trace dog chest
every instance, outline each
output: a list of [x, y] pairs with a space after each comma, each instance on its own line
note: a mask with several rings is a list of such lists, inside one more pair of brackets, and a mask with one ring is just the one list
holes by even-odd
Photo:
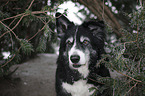
[[85, 80], [80, 80], [75, 82], [72, 84], [73, 85], [66, 83], [67, 82], [62, 83], [62, 87], [69, 93], [71, 93], [72, 96], [90, 96], [94, 91], [89, 92], [89, 88], [94, 87], [92, 84], [87, 84], [87, 81]]

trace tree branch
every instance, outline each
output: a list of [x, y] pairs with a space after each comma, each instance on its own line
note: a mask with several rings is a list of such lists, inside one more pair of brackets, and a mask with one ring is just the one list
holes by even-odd
[[81, 4], [82, 4], [88, 8], [92, 13], [96, 15], [99, 20], [102, 20], [107, 21], [105, 22], [112, 26], [113, 29], [115, 34], [118, 36], [116, 37], [121, 37], [122, 35], [123, 34], [119, 33], [119, 28], [120, 30], [121, 26], [114, 14], [111, 12], [110, 8], [105, 5], [104, 6], [104, 2], [100, 0], [79, 0], [75, 1], [77, 0], [73, 0], [71, 1], [78, 2]]
[[137, 82], [142, 82], [142, 81], [135, 79], [134, 78], [122, 73], [123, 72], [121, 72], [117, 70], [115, 69], [117, 68], [114, 68], [112, 63], [109, 62], [110, 65], [111, 63], [111, 67], [118, 73], [120, 73], [120, 74], [125, 76]]

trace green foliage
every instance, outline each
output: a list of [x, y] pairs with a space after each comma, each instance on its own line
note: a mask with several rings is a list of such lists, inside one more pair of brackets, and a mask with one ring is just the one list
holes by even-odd
[[[119, 19], [121, 17], [122, 22], [126, 21], [126, 22], [130, 21], [129, 26], [124, 25], [124, 28], [120, 29], [120, 33], [122, 33], [122, 37], [118, 39], [115, 35], [114, 35], [112, 26], [107, 24], [106, 28], [108, 33], [107, 36], [107, 41], [105, 46], [107, 50], [105, 55], [102, 56], [102, 58], [98, 64], [105, 63], [108, 68], [112, 71], [119, 74], [118, 77], [109, 78], [105, 78], [97, 76], [96, 77], [100, 83], [105, 84], [105, 86], [97, 88], [92, 87], [90, 90], [91, 92], [94, 91], [93, 96], [98, 92], [104, 92], [105, 89], [106, 94], [113, 94], [109, 96], [145, 96], [145, 38], [145, 8], [143, 7], [136, 11], [136, 0], [130, 0], [128, 1], [124, 0], [118, 1], [114, 0], [104, 0], [104, 2], [111, 2], [113, 7], [115, 6], [119, 13], [117, 14]], [[56, 38], [54, 32], [55, 27], [53, 13], [58, 10], [57, 6], [68, 0], [51, 0], [49, 5], [47, 5], [48, 0], [35, 0], [28, 10], [27, 9], [31, 2], [23, 0], [12, 1], [6, 2], [3, 0], [0, 4], [0, 64], [0, 77], [4, 76], [11, 75], [10, 68], [12, 65], [17, 64], [24, 60], [33, 56], [39, 52], [45, 52], [50, 43]], [[88, 10], [85, 6], [78, 11], [86, 16], [86, 19], [96, 17], [90, 12]], [[3, 59], [2, 53], [4, 51], [12, 53], [7, 59]], [[76, 6], [80, 6], [80, 4], [76, 4]], [[66, 15], [67, 8], [64, 13]], [[121, 14], [125, 12], [125, 16]], [[82, 20], [82, 17], [77, 16]], [[107, 58], [110, 61], [106, 61]], [[12, 73], [15, 72], [16, 68]], [[76, 0], [71, 0], [74, 1]]]
[[[45, 52], [46, 49], [47, 39], [52, 38], [51, 37], [50, 32], [47, 31], [49, 30], [47, 25], [45, 25], [44, 32], [42, 36], [40, 38], [39, 44], [36, 50], [36, 51], [41, 52]], [[50, 38], [48, 38], [48, 37], [49, 37]]]
[[28, 40], [20, 39], [20, 43], [21, 47], [23, 53], [27, 55], [30, 55], [32, 51], [34, 51], [32, 44], [27, 41]]
[[[118, 41], [110, 42], [109, 41], [106, 45], [106, 47], [110, 49], [111, 51], [108, 55], [104, 55], [103, 58], [109, 58], [109, 60], [108, 62], [104, 61], [102, 62], [105, 62], [107, 67], [109, 67], [111, 70], [116, 72], [122, 75], [124, 77], [120, 78], [116, 78], [115, 77], [114, 82], [112, 87], [114, 96], [144, 96], [145, 94], [145, 68], [145, 59], [144, 61], [145, 55], [145, 40], [144, 42], [145, 30], [144, 31], [145, 25], [144, 27], [145, 16], [143, 15], [145, 12], [144, 8], [139, 11], [136, 11], [131, 14], [128, 15], [130, 19], [130, 25], [133, 30], [131, 32], [122, 28], [120, 31], [123, 35]], [[107, 40], [110, 41], [112, 40]]]
[[[135, 11], [134, 12], [127, 15], [130, 21], [130, 28], [129, 30], [125, 29], [120, 29], [120, 34], [121, 32], [123, 36], [117, 40], [115, 36], [112, 32], [113, 31], [111, 27], [112, 26], [107, 25], [106, 29], [108, 33], [107, 36], [107, 41], [105, 44], [107, 54], [103, 55], [102, 54], [102, 59], [99, 61], [97, 65], [102, 64], [100, 63], [105, 63], [108, 68], [114, 73], [111, 74], [115, 74], [118, 73], [117, 76], [109, 78], [96, 76], [96, 78], [98, 78], [99, 79], [95, 82], [99, 82], [106, 85], [101, 88], [98, 88], [94, 93], [98, 91], [101, 92], [106, 91], [105, 93], [111, 92], [112, 95], [109, 96], [144, 96], [145, 94], [145, 49], [145, 25], [145, 17], [144, 12], [145, 14], [145, 9], [142, 8], [141, 10]], [[106, 62], [106, 58], [110, 60]], [[89, 89], [91, 90], [95, 89], [93, 88]], [[94, 96], [96, 95], [91, 95]], [[131, 28], [131, 32], [130, 30]]]
[[[6, 76], [10, 74], [11, 74], [10, 70], [9, 70], [11, 66], [22, 62], [29, 58], [33, 57], [39, 52], [46, 52], [46, 50], [47, 46], [51, 46], [51, 43], [47, 43], [54, 41], [56, 35], [52, 34], [55, 28], [53, 13], [57, 7], [50, 5], [48, 7], [47, 2], [47, 0], [31, 0], [29, 1], [19, 0], [17, 1], [8, 1], [10, 2], [1, 1], [0, 6], [0, 77]], [[6, 59], [4, 59], [2, 53], [4, 52], [10, 52], [10, 56]], [[51, 50], [52, 46], [47, 49]], [[11, 73], [15, 72], [15, 69], [14, 71]], [[49, 14], [46, 13], [48, 12]]]
[[3, 30], [7, 31], [7, 29], [4, 25], [0, 23], [0, 31], [4, 31]]

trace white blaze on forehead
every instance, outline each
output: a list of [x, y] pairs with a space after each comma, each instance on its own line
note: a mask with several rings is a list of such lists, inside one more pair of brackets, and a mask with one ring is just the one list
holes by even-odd
[[[81, 75], [82, 73], [82, 75], [85, 79], [88, 75], [89, 71], [88, 66], [90, 57], [89, 54], [90, 54], [88, 50], [84, 50], [84, 51], [77, 49], [76, 48], [76, 41], [75, 41], [72, 47], [68, 53], [69, 57], [69, 64], [70, 68], [78, 70]], [[82, 65], [82, 66], [78, 68], [74, 68], [73, 65], [73, 64], [70, 58], [71, 58], [72, 55], [79, 55], [80, 56], [80, 60], [79, 60], [78, 64]]]
[[90, 39], [86, 37], [82, 36], [80, 38], [80, 42], [83, 42], [85, 40], [90, 41]]
[[[70, 68], [74, 69], [79, 71], [80, 75], [81, 73], [84, 78], [85, 78], [88, 76], [89, 72], [88, 66], [90, 57], [90, 55], [89, 57], [90, 53], [88, 50], [83, 50], [76, 48], [77, 44], [76, 40], [76, 36], [78, 29], [77, 27], [76, 32], [74, 37], [75, 38], [71, 37], [66, 40], [71, 42], [75, 41], [74, 42], [71, 49], [68, 51], [69, 60], [69, 64]], [[78, 63], [76, 63], [81, 65], [82, 65], [82, 66], [78, 68], [74, 68], [73, 65], [72, 60], [71, 62], [71, 57], [72, 55], [76, 55], [80, 56], [80, 59]], [[88, 39], [90, 38], [84, 37], [82, 36], [80, 39], [81, 43], [82, 42], [85, 40], [91, 41]]]

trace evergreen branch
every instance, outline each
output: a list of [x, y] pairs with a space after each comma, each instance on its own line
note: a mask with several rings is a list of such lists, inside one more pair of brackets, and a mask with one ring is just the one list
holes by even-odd
[[24, 15], [23, 14], [19, 20], [11, 30], [14, 30], [18, 25], [21, 21], [23, 19]]
[[[5, 63], [5, 64], [1, 66], [1, 68], [6, 66], [7, 64], [13, 60], [16, 55], [15, 53], [10, 60]], [[45, 24], [41, 30], [40, 30], [34, 35], [29, 39], [27, 40], [30, 41], [32, 39], [40, 32], [45, 28]], [[23, 46], [19, 47], [18, 52], [19, 52], [22, 47]], [[50, 20], [46, 23], [46, 24], [50, 22]], [[1, 35], [0, 38], [2, 37]], [[1, 22], [1, 21], [0, 20], [0, 22]], [[5, 31], [5, 33], [6, 33], [6, 32]]]
[[7, 20], [19, 17], [20, 16], [24, 15], [24, 13], [20, 14], [18, 14], [18, 15], [6, 18], [1, 20], [1, 22]]
[[[35, 16], [38, 18], [46, 25], [49, 23], [47, 22], [45, 23], [44, 21], [39, 18], [43, 18], [41, 17]], [[48, 27], [49, 30], [54, 33], [54, 31], [51, 31], [53, 30]], [[50, 20], [49, 21], [50, 23]]]
[[[0, 66], [1, 68], [5, 67], [8, 63], [12, 61], [16, 55], [17, 54], [14, 54], [11, 59], [7, 61], [4, 65]], [[17, 51], [18, 53], [22, 47], [22, 44]], [[28, 39], [28, 41], [29, 41], [29, 40]]]
[[35, 0], [32, 0], [27, 10], [29, 10], [31, 7], [34, 1]]
[[[16, 28], [24, 16], [23, 14], [22, 17], [20, 19], [12, 29], [6, 25], [1, 21], [0, 22], [2, 24], [7, 28], [10, 30], [10, 31], [8, 31], [1, 35], [0, 38], [3, 37], [3, 36], [11, 31], [12, 32], [17, 39], [19, 39], [17, 35], [15, 34], [13, 30]], [[14, 18], [14, 20], [15, 20], [15, 19]], [[12, 20], [12, 22], [13, 22], [13, 21]]]
[[9, 32], [11, 38], [12, 46], [12, 50], [13, 48], [13, 43], [14, 45], [11, 33]]
[[[46, 24], [47, 24], [51, 21], [50, 20], [40, 29], [42, 30], [40, 30], [34, 35], [29, 39], [27, 40], [30, 41], [32, 39], [40, 32], [45, 28]], [[12, 58], [3, 65], [0, 67], [3, 67], [7, 65], [7, 64], [13, 60], [16, 55], [15, 53]], [[23, 46], [19, 47], [18, 52], [19, 52], [22, 47]], [[1, 21], [0, 20], [0, 22], [1, 22]], [[5, 33], [6, 33], [6, 32], [5, 31]], [[1, 36], [0, 35], [0, 37], [1, 37]]]
[[[137, 87], [135, 86], [139, 83], [137, 81], [134, 86], [131, 87], [127, 93], [128, 93], [135, 87]], [[125, 96], [126, 96], [126, 95], [125, 94]]]
[[40, 30], [29, 39], [27, 40], [29, 41], [35, 37], [39, 32], [41, 32], [50, 21], [50, 19]]
[[[15, 16], [10, 17], [0, 20], [3, 21], [11, 19], [16, 18], [23, 15], [26, 16], [31, 15], [29, 14], [22, 13], [20, 14], [19, 14]], [[46, 10], [44, 11], [34, 11], [30, 13], [33, 14], [42, 14], [40, 13], [44, 14], [50, 10]]]
[[137, 36], [135, 41], [125, 42], [124, 45], [124, 49], [126, 49], [125, 45], [128, 43], [133, 43], [138, 41], [138, 39], [139, 31], [138, 33], [139, 28], [137, 23]]
[[130, 78], [131, 79], [137, 82], [143, 82], [141, 81], [136, 79], [125, 74], [124, 74], [116, 69], [117, 68], [114, 68], [112, 63], [109, 62], [110, 65], [111, 63], [111, 66], [114, 70], [122, 75], [123, 75]]
[[137, 67], [137, 68], [139, 71], [140, 74], [140, 63], [143, 58], [143, 54], [139, 61]]
[[[15, 53], [10, 60], [5, 63], [5, 64], [1, 66], [1, 68], [5, 67], [8, 63], [12, 61], [16, 55]], [[21, 47], [19, 47], [18, 52], [20, 51]]]
[[99, 66], [101, 63], [102, 62], [107, 58], [108, 58], [107, 54], [106, 57], [105, 57], [100, 60], [99, 61], [96, 65], [97, 66]]
[[23, 39], [22, 40], [21, 38], [20, 43], [22, 50], [23, 53], [29, 55], [27, 54], [31, 54], [31, 51], [34, 51], [32, 47], [33, 47], [27, 40]]
[[[18, 40], [19, 38], [18, 37], [11, 28], [10, 28], [1, 21], [0, 22], [0, 23], [10, 30], [9, 33], [11, 31]], [[2, 36], [0, 36], [1, 38], [3, 36], [7, 33], [9, 32], [5, 32], [6, 33], [2, 35]]]
[[99, 82], [93, 79], [88, 77], [88, 79], [89, 79], [100, 84], [104, 84], [106, 83]]
[[130, 70], [129, 66], [125, 63], [125, 66]]
[[[23, 14], [18, 14], [18, 15], [7, 18], [0, 21], [1, 24], [5, 26], [5, 27], [9, 29], [9, 30], [11, 30], [6, 32], [1, 35], [0, 38], [4, 37], [3, 36], [11, 31], [17, 39], [20, 40], [14, 32], [13, 30], [18, 26], [23, 17], [30, 15], [30, 12], [29, 14], [21, 13]], [[21, 17], [17, 23], [12, 29], [10, 28], [1, 21], [3, 21], [14, 18], [19, 17], [20, 15]], [[46, 27], [44, 26], [50, 22], [50, 20], [43, 26], [44, 27], [40, 29], [42, 30], [40, 30], [34, 35], [29, 39], [27, 40], [30, 41], [32, 39], [40, 32]], [[10, 60], [5, 63], [5, 64], [1, 66], [1, 68], [6, 66], [7, 64], [13, 60], [16, 55], [15, 53]], [[44, 13], [45, 15], [45, 12], [48, 12], [46, 11], [33, 11], [35, 12], [31, 12], [31, 14], [39, 14]], [[19, 52], [22, 47], [23, 46], [19, 47], [18, 52]], [[13, 21], [12, 20], [12, 22], [13, 22]]]
[[[6, 62], [4, 65], [1, 66], [1, 68], [5, 67], [10, 62], [14, 59], [14, 57], [17, 55], [15, 53], [9, 61]], [[27, 40], [29, 41], [34, 38], [35, 36], [45, 28], [45, 24], [42, 29], [40, 30], [34, 35], [30, 39]], [[18, 52], [20, 51], [21, 48], [22, 48], [22, 46], [21, 47], [19, 47]], [[2, 36], [6, 34], [6, 31], [5, 34], [2, 35], [0, 36], [0, 39]], [[49, 20], [48, 22], [50, 22]], [[7, 33], [9, 33], [7, 32]], [[1, 22], [1, 21], [0, 21]]]
[[[11, 31], [15, 36], [18, 40], [19, 39], [16, 35], [12, 30], [14, 30], [18, 25], [22, 19], [24, 17], [30, 15], [30, 13], [27, 14], [23, 13], [22, 14], [18, 14], [18, 15], [7, 18], [0, 21], [0, 23], [4, 25], [4, 26], [10, 30], [10, 31], [8, 31], [2, 34], [0, 37], [1, 38], [6, 34], [10, 32]], [[2, 22], [3, 21], [14, 18], [18, 17], [21, 16], [20, 20], [19, 20], [15, 26], [11, 29]], [[35, 12], [31, 12], [31, 14], [39, 14], [43, 13], [46, 14], [44, 13], [48, 11], [33, 11]], [[12, 22], [13, 22], [13, 21], [12, 20]]]
[[0, 37], [1, 38], [6, 34], [10, 32], [11, 31], [6, 31], [8, 32], [3, 33]]
[[103, 20], [104, 18], [104, 6], [105, 8], [104, 3], [105, 5], [104, 0], [103, 1], [103, 7], [102, 11], [103, 9], [102, 16]]
[[11, 26], [16, 19], [15, 17], [14, 20], [8, 25]]
[[[9, 29], [10, 31], [8, 31], [1, 35], [0, 38], [4, 36], [6, 34], [10, 32], [11, 30], [13, 34], [14, 34], [17, 39], [19, 39], [17, 36], [12, 30], [13, 29], [11, 29], [7, 26], [1, 21], [0, 20], [0, 24], [1, 22], [5, 27]], [[16, 55], [15, 53], [10, 60], [5, 63], [5, 64], [1, 66], [1, 68], [6, 66], [7, 64], [13, 60]], [[27, 40], [30, 41], [32, 39], [40, 32], [45, 28], [45, 24], [41, 30], [40, 30], [34, 35], [29, 39]], [[19, 24], [20, 20], [23, 20], [21, 19], [25, 16], [23, 15], [24, 16], [17, 22], [17, 26]], [[18, 52], [19, 52], [22, 47], [23, 46], [19, 47]], [[47, 25], [50, 21], [50, 20], [46, 23]], [[12, 27], [15, 28], [16, 26]]]

